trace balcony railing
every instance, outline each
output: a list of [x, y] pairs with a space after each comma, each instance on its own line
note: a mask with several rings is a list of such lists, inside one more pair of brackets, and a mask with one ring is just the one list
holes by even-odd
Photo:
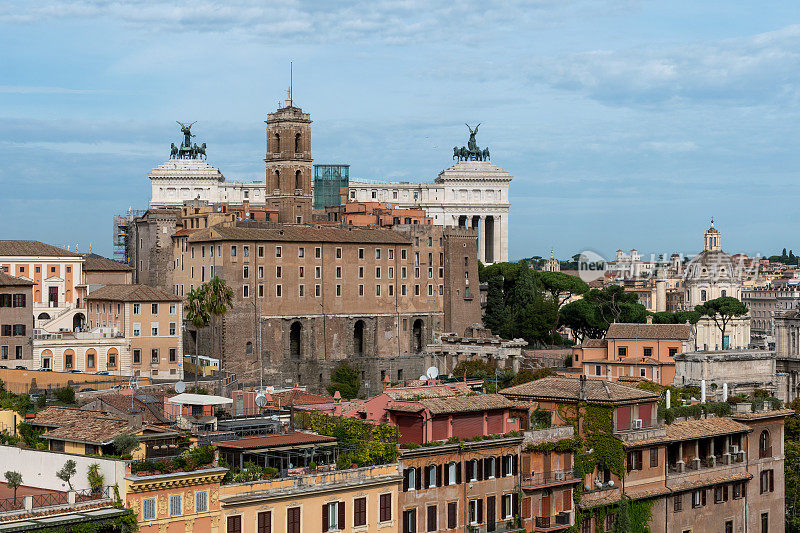
[[759, 448], [759, 458], [768, 458], [773, 456], [772, 453], [772, 449], [770, 445], [769, 447], [763, 448]]
[[535, 517], [535, 529], [549, 529], [558, 528], [570, 525], [570, 512], [562, 512], [553, 516], [539, 517]]
[[576, 478], [574, 471], [553, 471], [545, 473], [523, 474], [522, 479], [522, 484], [523, 488], [530, 488], [553, 484], [564, 483], [574, 481]]

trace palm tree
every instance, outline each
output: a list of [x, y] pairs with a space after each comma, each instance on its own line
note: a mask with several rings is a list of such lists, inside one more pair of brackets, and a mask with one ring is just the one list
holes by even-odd
[[[234, 292], [226, 285], [225, 281], [216, 276], [204, 285], [205, 307], [210, 317], [218, 317], [224, 315], [228, 309], [233, 307]], [[220, 394], [222, 394], [223, 368], [223, 351], [220, 349], [218, 353], [219, 360], [220, 388]], [[214, 326], [212, 323], [212, 347], [214, 336]]]
[[[198, 330], [208, 326], [210, 318], [206, 305], [206, 297], [204, 287], [206, 286], [203, 285], [191, 291], [187, 296], [184, 308], [185, 318]], [[194, 377], [195, 381], [195, 393], [198, 387], [199, 359], [199, 354], [195, 353]], [[197, 352], [197, 341], [195, 344], [195, 352]]]

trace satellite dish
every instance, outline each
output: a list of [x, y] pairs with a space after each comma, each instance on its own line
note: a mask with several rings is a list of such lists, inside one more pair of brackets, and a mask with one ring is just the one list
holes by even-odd
[[433, 366], [432, 366], [427, 369], [426, 374], [427, 375], [429, 379], [436, 379], [439, 375], [439, 371], [437, 367]]
[[174, 390], [178, 393], [182, 393], [186, 390], [186, 386], [185, 382], [181, 381], [177, 381], [174, 386]]
[[426, 375], [421, 375], [419, 378], [420, 381], [426, 381], [428, 379]]
[[275, 422], [279, 421], [279, 419], [277, 415], [272, 415], [270, 418], [271, 420]]
[[255, 402], [257, 406], [262, 408], [266, 406], [267, 402], [266, 396], [262, 393], [260, 393], [255, 397]]

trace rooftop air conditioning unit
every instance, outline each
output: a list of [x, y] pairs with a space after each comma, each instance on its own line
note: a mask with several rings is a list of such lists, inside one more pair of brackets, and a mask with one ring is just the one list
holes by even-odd
[[634, 419], [633, 421], [632, 428], [635, 429], [641, 429], [642, 427], [642, 419]]

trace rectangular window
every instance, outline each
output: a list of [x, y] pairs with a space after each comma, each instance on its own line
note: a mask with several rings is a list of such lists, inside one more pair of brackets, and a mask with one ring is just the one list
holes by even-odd
[[199, 513], [201, 512], [205, 512], [208, 510], [207, 499], [207, 491], [196, 492], [196, 499], [195, 512]]
[[243, 256], [245, 257], [249, 257], [249, 247], [248, 245], [244, 245], [243, 248]]
[[[171, 315], [175, 315], [177, 310], [177, 308], [176, 304], [170, 304], [169, 309], [169, 314]], [[120, 311], [119, 304], [118, 306], [117, 313], [121, 312]]]
[[177, 332], [176, 323], [175, 324], [174, 322], [169, 324], [169, 335], [171, 336], [175, 336]]
[[227, 533], [242, 533], [242, 529], [241, 516], [237, 515], [238, 516], [231, 516], [227, 517]]
[[321, 295], [321, 285], [317, 284], [315, 286], [315, 297], [320, 297]]
[[389, 249], [388, 252], [388, 258], [389, 260], [393, 260], [394, 258], [394, 251], [393, 249]]
[[774, 491], [774, 471], [771, 469], [762, 471], [760, 475], [760, 493], [762, 494]]
[[257, 513], [257, 533], [271, 533], [271, 511], [265, 511]]
[[304, 256], [304, 247], [299, 247], [298, 250], [298, 256], [299, 258], [303, 258]]
[[359, 286], [359, 296], [364, 296], [364, 286], [365, 285], [361, 284]]
[[13, 307], [17, 308], [24, 307], [25, 307], [26, 303], [26, 295], [24, 294], [14, 294], [13, 297]]
[[231, 246], [231, 250], [230, 253], [231, 257], [236, 257], [237, 255], [237, 247], [235, 246]]
[[282, 278], [282, 267], [280, 266], [276, 266], [276, 278]]
[[381, 494], [379, 504], [379, 518], [380, 522], [386, 522], [392, 519], [392, 494]]
[[177, 349], [175, 348], [170, 348], [169, 351], [169, 362], [173, 363], [177, 362]]
[[259, 298], [263, 298], [264, 296], [264, 286], [263, 284], [259, 284], [258, 287], [258, 296]]
[[416, 509], [411, 509], [403, 512], [403, 526], [402, 533], [416, 533]]
[[304, 285], [300, 284], [302, 285], [299, 285], [299, 296], [302, 297], [304, 296]]
[[358, 277], [360, 278], [364, 278], [364, 267], [358, 267]]
[[769, 520], [768, 513], [761, 513], [760, 518], [760, 533], [768, 533], [769, 527]]
[[301, 512], [300, 514], [301, 509], [297, 507], [287, 509], [287, 533], [301, 533]]
[[344, 529], [344, 502], [333, 502], [322, 505], [322, 527], [323, 531], [327, 531]]
[[627, 347], [618, 347], [618, 356], [619, 358], [623, 358], [626, 357], [627, 353]]
[[262, 266], [258, 266], [258, 277], [259, 279], [263, 279], [264, 275], [264, 267]]
[[276, 246], [275, 252], [275, 256], [276, 258], [280, 258], [282, 255], [282, 247], [280, 246]]
[[7, 346], [4, 346], [0, 347], [0, 359], [7, 360], [9, 356], [8, 353], [9, 347]]
[[243, 279], [248, 279], [249, 277], [249, 268], [246, 264], [244, 267], [243, 265]]
[[363, 248], [359, 248], [358, 251], [358, 259], [364, 259], [364, 250]]
[[299, 278], [304, 278], [304, 268], [305, 267], [301, 266], [299, 268]]
[[376, 279], [380, 279], [381, 277], [381, 269], [380, 267], [376, 267], [375, 274]]
[[140, 336], [140, 329], [141, 327], [139, 323], [134, 323], [133, 326], [132, 331], [133, 329], [133, 336], [136, 337]]
[[457, 502], [449, 502], [447, 505], [447, 525], [448, 529], [455, 529], [457, 526]]
[[321, 247], [315, 247], [315, 258], [319, 259], [320, 257], [321, 259]]
[[652, 357], [652, 348], [650, 347], [645, 347], [643, 350], [643, 356], [646, 357]]
[[152, 349], [151, 350], [151, 362], [155, 364], [159, 362], [159, 349], [155, 348], [154, 348]]
[[376, 296], [381, 296], [381, 285], [376, 285]]
[[263, 258], [265, 254], [264, 255], [264, 250], [265, 250], [264, 246], [258, 246], [257, 251], [257, 253], [258, 257]]
[[317, 266], [315, 268], [315, 279], [320, 279], [321, 277], [321, 267]]
[[675, 513], [683, 511], [682, 510], [682, 508], [683, 494], [678, 494], [673, 497], [673, 509]]
[[669, 357], [674, 357], [677, 353], [677, 348], [670, 348], [669, 347], [668, 352]]
[[651, 468], [659, 466], [658, 465], [658, 448], [655, 447], [650, 449], [650, 466]]
[[401, 249], [401, 260], [406, 260], [407, 256], [407, 250], [403, 249], [402, 251]]
[[181, 494], [170, 495], [170, 516], [177, 516], [181, 515]]
[[433, 532], [437, 531], [437, 505], [432, 505], [427, 507], [427, 532]]
[[133, 349], [133, 363], [136, 364], [140, 364], [141, 362], [141, 350], [139, 349]]
[[342, 275], [342, 268], [339, 266], [337, 266], [336, 269], [336, 277], [337, 279], [341, 279]]
[[155, 337], [158, 336], [159, 332], [159, 325], [156, 321], [155, 323], [151, 323], [151, 336]]
[[142, 500], [143, 506], [143, 520], [154, 520], [156, 517], [156, 513], [155, 498], [147, 498]]
[[393, 296], [394, 294], [394, 285], [389, 285], [388, 288], [388, 294], [389, 296]]
[[362, 526], [366, 526], [367, 502], [366, 498], [355, 498], [353, 502], [354, 507], [353, 524], [354, 527]]
[[280, 285], [276, 285], [276, 297], [281, 297], [282, 295], [282, 286]]
[[335, 254], [336, 259], [341, 259], [342, 257], [342, 248], [337, 246]]
[[134, 303], [133, 306], [133, 315], [140, 315], [140, 304], [138, 303]]
[[341, 296], [342, 292], [342, 286], [339, 284], [337, 284], [336, 287], [336, 296], [339, 297]]

